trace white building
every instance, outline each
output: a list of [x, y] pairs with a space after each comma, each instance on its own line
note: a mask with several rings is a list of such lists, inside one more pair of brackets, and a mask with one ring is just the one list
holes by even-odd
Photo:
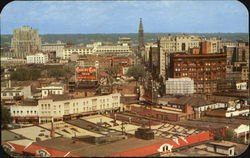
[[166, 81], [166, 94], [193, 94], [194, 92], [194, 81], [190, 78], [184, 77], [186, 78], [170, 78], [167, 80]]
[[42, 98], [46, 97], [50, 94], [57, 94], [61, 95], [59, 94], [64, 94], [64, 84], [60, 83], [54, 83], [50, 84], [50, 85], [46, 87], [39, 88], [37, 88], [41, 90], [42, 94]]
[[237, 90], [247, 90], [247, 82], [239, 82], [241, 83], [236, 83], [236, 86]]
[[31, 97], [32, 97], [31, 88], [30, 84], [29, 86], [19, 87], [6, 87], [1, 88], [1, 100], [8, 99], [14, 99], [15, 95], [16, 96], [24, 97], [24, 99]]
[[90, 48], [86, 47], [74, 46], [76, 47], [71, 47], [65, 48], [63, 49], [63, 53], [62, 58], [65, 59], [70, 59], [72, 53], [77, 53], [79, 55], [93, 54], [93, 49], [91, 46]]
[[16, 117], [37, 117], [38, 115], [38, 106], [28, 106], [20, 105], [22, 106], [18, 105], [12, 105], [14, 106], [10, 106], [10, 112], [11, 116], [15, 118]]
[[28, 64], [44, 64], [48, 62], [48, 55], [46, 54], [40, 53], [38, 53], [33, 55], [29, 55], [26, 57], [27, 63]]
[[53, 98], [46, 98], [38, 101], [38, 110], [39, 122], [45, 122], [53, 120], [62, 120], [63, 116], [78, 115], [79, 115], [90, 112], [97, 112], [102, 113], [108, 111], [121, 110], [122, 108], [122, 104], [120, 104], [120, 95], [121, 94], [118, 93], [114, 94], [100, 96], [97, 96], [81, 98], [70, 98], [58, 97], [57, 99], [52, 97]]
[[99, 53], [97, 54], [106, 53], [131, 53], [130, 47], [128, 46], [112, 45], [107, 45], [105, 46], [99, 46], [93, 49], [93, 53]]
[[67, 43], [62, 43], [61, 41], [57, 41], [57, 43], [46, 43], [42, 44], [42, 51], [46, 52], [50, 52], [55, 51], [56, 53], [56, 57], [58, 57], [62, 58], [63, 56], [63, 49], [65, 48], [66, 44]]

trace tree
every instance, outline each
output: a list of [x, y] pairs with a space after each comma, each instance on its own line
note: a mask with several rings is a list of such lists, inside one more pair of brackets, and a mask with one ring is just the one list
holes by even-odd
[[17, 70], [11, 73], [11, 80], [25, 81], [30, 80], [37, 80], [41, 75], [40, 71], [38, 69], [32, 68], [17, 68]]
[[134, 77], [137, 82], [140, 78], [141, 78], [145, 76], [145, 70], [143, 66], [139, 65], [135, 65], [135, 66], [129, 68], [127, 72], [127, 75], [130, 76]]
[[106, 68], [105, 71], [109, 76], [109, 82], [111, 82], [111, 78], [116, 77], [117, 77], [118, 73], [119, 74], [121, 67], [119, 66], [114, 66], [116, 67], [112, 66], [114, 67], [110, 66]]
[[3, 128], [7, 128], [7, 124], [11, 123], [13, 119], [11, 116], [10, 112], [7, 108], [3, 107], [0, 108], [2, 108], [1, 111], [1, 116], [2, 126]]

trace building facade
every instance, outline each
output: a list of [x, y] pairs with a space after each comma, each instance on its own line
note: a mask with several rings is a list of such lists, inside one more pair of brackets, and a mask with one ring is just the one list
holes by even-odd
[[41, 45], [41, 48], [43, 52], [54, 52], [52, 51], [56, 52], [56, 57], [64, 58], [63, 57], [63, 51], [66, 45], [66, 43], [62, 43], [61, 41], [57, 41], [57, 43], [45, 43]]
[[79, 55], [86, 55], [93, 54], [93, 48], [83, 47], [77, 46], [73, 46], [75, 47], [68, 47], [63, 49], [62, 58], [65, 59], [70, 59], [70, 58], [72, 54], [73, 53], [77, 53]]
[[194, 92], [194, 81], [190, 78], [168, 78], [168, 80], [166, 82], [166, 94], [177, 94], [177, 95], [179, 94], [184, 95], [193, 94]]
[[59, 94], [64, 94], [64, 84], [60, 83], [54, 83], [50, 84], [51, 85], [45, 87], [39, 88], [37, 89], [40, 89], [42, 93], [42, 98], [44, 98], [51, 94], [56, 94], [61, 95]]
[[35, 54], [26, 56], [27, 64], [46, 64], [48, 61], [48, 54], [41, 53], [37, 53]]
[[217, 84], [217, 80], [220, 79], [225, 79], [226, 75], [226, 55], [224, 54], [198, 54], [200, 55], [192, 54], [171, 54], [170, 59], [171, 68], [170, 73], [172, 78], [190, 77], [193, 81], [194, 79], [195, 89], [195, 93], [211, 93], [216, 91]]
[[11, 47], [14, 52], [14, 57], [19, 58], [26, 58], [26, 56], [33, 52], [35, 52], [41, 50], [41, 40], [39, 36], [38, 30], [35, 30], [28, 26], [23, 26], [23, 27], [16, 29], [13, 32], [13, 36], [11, 40]]
[[98, 112], [102, 113], [107, 111], [122, 110], [122, 106], [120, 103], [120, 95], [121, 94], [118, 93], [114, 94], [100, 96], [86, 97], [82, 98], [64, 99], [63, 98], [58, 100], [51, 98], [46, 98], [38, 101], [38, 110], [39, 122], [45, 122], [50, 121], [53, 119], [58, 120], [62, 120], [64, 116], [75, 115], [79, 115], [90, 112]]
[[2, 87], [1, 90], [1, 100], [8, 99], [14, 99], [14, 97], [23, 97], [24, 99], [28, 98], [32, 96], [31, 89], [31, 85], [23, 87], [4, 87], [6, 88]]

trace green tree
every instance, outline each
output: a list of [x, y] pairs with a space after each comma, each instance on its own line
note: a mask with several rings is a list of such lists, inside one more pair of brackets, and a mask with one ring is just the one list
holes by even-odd
[[13, 119], [12, 118], [10, 112], [7, 108], [3, 107], [1, 107], [1, 118], [2, 126], [3, 128], [7, 128], [7, 124], [11, 123]]
[[127, 75], [130, 76], [134, 77], [137, 82], [140, 78], [141, 78], [145, 76], [145, 70], [143, 66], [139, 65], [135, 65], [135, 66], [129, 68], [127, 72]]
[[110, 83], [112, 79], [113, 80], [114, 77], [118, 77], [117, 76], [119, 73], [121, 69], [121, 67], [119, 66], [112, 66], [114, 67], [110, 66], [106, 68], [105, 71], [109, 76], [108, 80], [109, 80]]
[[41, 75], [40, 71], [38, 69], [32, 68], [17, 68], [17, 70], [11, 73], [11, 80], [25, 81], [30, 80], [37, 80]]

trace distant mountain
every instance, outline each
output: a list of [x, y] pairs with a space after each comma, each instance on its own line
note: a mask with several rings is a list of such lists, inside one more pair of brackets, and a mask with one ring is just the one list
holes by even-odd
[[[119, 37], [127, 37], [131, 38], [133, 42], [137, 43], [138, 34], [136, 33], [130, 33], [126, 34], [48, 34], [40, 35], [43, 43], [46, 42], [51, 43], [55, 42], [59, 40], [66, 43], [80, 44], [81, 43], [86, 44], [91, 43], [94, 41], [98, 41], [115, 43], [118, 41]], [[233, 41], [238, 40], [249, 41], [249, 34], [247, 33], [191, 33], [189, 34], [198, 35], [202, 35], [206, 37], [219, 37], [225, 40], [229, 40]], [[166, 36], [169, 34], [174, 35], [179, 34], [183, 34], [181, 33], [145, 33], [144, 35], [146, 43], [147, 42], [155, 42], [157, 38]], [[1, 35], [1, 45], [6, 44], [10, 44], [11, 39], [13, 35]]]

